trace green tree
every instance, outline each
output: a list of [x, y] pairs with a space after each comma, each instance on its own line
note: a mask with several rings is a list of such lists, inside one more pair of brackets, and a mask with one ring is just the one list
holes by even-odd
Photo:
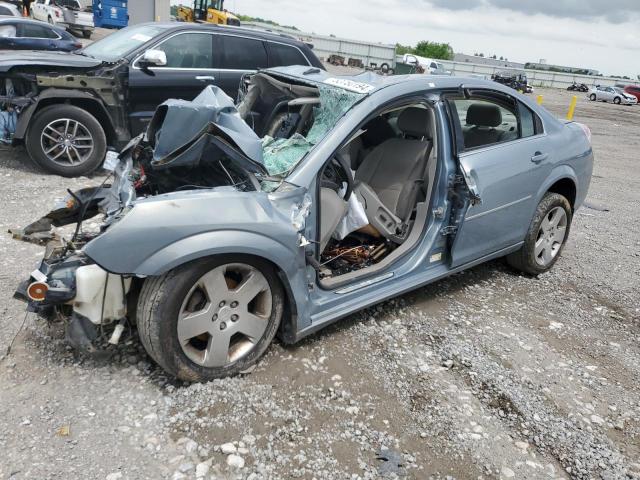
[[421, 41], [416, 45], [415, 50], [416, 54], [424, 57], [436, 59], [452, 60], [454, 56], [454, 52], [450, 44], [426, 41]]
[[413, 47], [404, 45], [397, 43], [396, 46], [396, 53], [399, 55], [403, 55], [409, 53], [415, 53]]

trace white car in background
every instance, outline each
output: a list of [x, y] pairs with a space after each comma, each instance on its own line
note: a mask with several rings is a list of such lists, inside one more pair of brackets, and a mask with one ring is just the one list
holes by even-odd
[[451, 72], [446, 70], [443, 64], [436, 60], [427, 58], [412, 54], [404, 54], [403, 59], [403, 63], [414, 65], [418, 65], [423, 68], [426, 74], [435, 75], [451, 75]]
[[86, 7], [78, 0], [37, 0], [31, 4], [31, 15], [34, 19], [50, 23], [75, 32], [81, 32], [84, 38], [90, 38], [94, 30], [93, 14], [92, 7]]
[[20, 10], [13, 4], [4, 1], [0, 1], [0, 16], [20, 17], [22, 16]]
[[587, 97], [592, 101], [612, 102], [616, 104], [633, 105], [637, 104], [638, 100], [635, 96], [625, 92], [622, 88], [596, 85], [597, 86], [592, 87]]

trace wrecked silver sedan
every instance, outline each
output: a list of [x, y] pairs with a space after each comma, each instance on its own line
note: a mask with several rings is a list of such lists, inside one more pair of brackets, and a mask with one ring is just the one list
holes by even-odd
[[[559, 121], [525, 97], [494, 83], [464, 79], [416, 76], [386, 78], [370, 74], [336, 78], [318, 69], [290, 67], [260, 71], [246, 84], [237, 106], [216, 87], [209, 87], [193, 102], [171, 100], [158, 108], [145, 135], [134, 140], [110, 163], [114, 174], [99, 187], [73, 192], [46, 216], [14, 234], [16, 238], [46, 245], [45, 259], [15, 293], [43, 317], [66, 322], [68, 339], [86, 351], [118, 343], [125, 327], [135, 327], [149, 355], [168, 372], [182, 379], [200, 381], [243, 372], [259, 359], [276, 335], [291, 344], [352, 312], [491, 259], [505, 256], [514, 267], [533, 275], [547, 271], [556, 262], [567, 239], [573, 214], [586, 197], [593, 161], [589, 130], [580, 124]], [[76, 224], [72, 238], [61, 237], [51, 228]], [[87, 218], [102, 218], [98, 229], [87, 228]]]

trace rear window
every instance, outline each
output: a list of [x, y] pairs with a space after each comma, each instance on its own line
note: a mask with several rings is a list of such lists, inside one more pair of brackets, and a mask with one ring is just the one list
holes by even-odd
[[259, 68], [264, 68], [268, 66], [267, 53], [263, 41], [248, 38], [225, 35], [221, 35], [222, 45], [222, 64], [221, 68], [225, 69], [246, 70], [255, 70]]
[[305, 56], [301, 53], [299, 49], [291, 46], [277, 43], [268, 42], [269, 52], [269, 66], [272, 67], [282, 66], [301, 65], [307, 66], [309, 64]]

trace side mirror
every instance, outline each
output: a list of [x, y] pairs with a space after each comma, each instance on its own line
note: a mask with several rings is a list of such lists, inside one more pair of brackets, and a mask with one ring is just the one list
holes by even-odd
[[139, 62], [142, 67], [159, 66], [167, 66], [167, 60], [166, 53], [161, 50], [147, 50], [141, 58]]

